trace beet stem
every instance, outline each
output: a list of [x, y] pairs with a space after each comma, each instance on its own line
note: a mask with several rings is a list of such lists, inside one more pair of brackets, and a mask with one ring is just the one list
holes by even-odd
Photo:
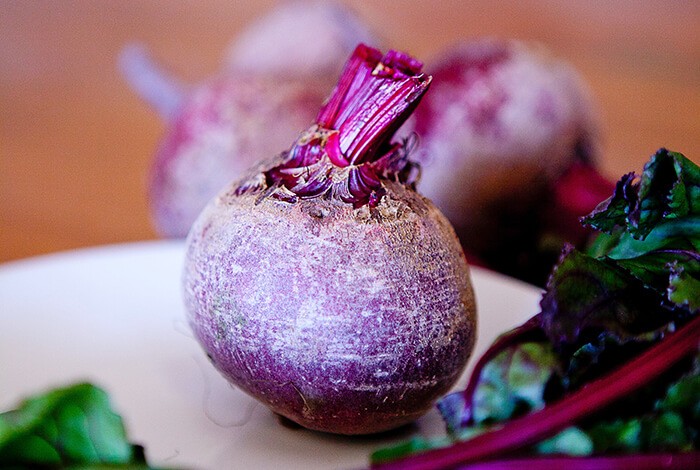
[[658, 376], [675, 363], [689, 354], [697, 351], [700, 335], [700, 314], [687, 324], [618, 369], [574, 392], [563, 399], [548, 406], [541, 410], [514, 420], [497, 430], [479, 435], [467, 441], [459, 442], [451, 446], [428, 451], [374, 466], [374, 468], [386, 470], [393, 469], [415, 470], [444, 469], [479, 461], [494, 456], [503, 455], [551, 436], [589, 414], [636, 390]]
[[521, 458], [517, 458], [479, 462], [456, 467], [460, 470], [521, 470], [526, 469], [549, 470], [556, 470], [565, 468], [567, 470], [654, 470], [658, 469], [681, 470], [696, 468], [700, 465], [700, 452], [694, 452], [646, 454], [637, 454], [613, 456], [578, 457], [561, 456]]
[[366, 204], [376, 206], [383, 194], [382, 179], [393, 179], [401, 182], [406, 169], [413, 167], [401, 142], [390, 142], [395, 132], [409, 117], [430, 85], [431, 77], [421, 72], [422, 63], [401, 52], [389, 51], [384, 57], [379, 50], [360, 44], [348, 60], [337, 84], [326, 103], [318, 113], [315, 124], [301, 135], [289, 150], [283, 163], [266, 171], [265, 176], [268, 185], [285, 189], [279, 193], [271, 193], [283, 198], [296, 197], [309, 198], [318, 197], [329, 192], [331, 196], [357, 207]]
[[430, 84], [431, 79], [420, 72], [422, 63], [396, 51], [390, 51], [384, 56], [377, 50], [361, 44], [356, 49], [346, 65], [337, 85], [327, 103], [319, 112], [316, 121], [322, 128], [339, 130], [339, 148], [350, 163], [355, 165], [364, 162], [367, 156], [371, 161], [383, 156], [374, 154], [376, 148], [393, 136], [393, 134], [408, 117]]

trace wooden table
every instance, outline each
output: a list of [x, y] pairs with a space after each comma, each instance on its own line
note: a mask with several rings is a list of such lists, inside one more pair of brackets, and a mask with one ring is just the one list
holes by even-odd
[[[92, 2], [87, 0], [54, 2], [1, 2], [0, 12], [0, 261], [91, 245], [154, 238], [147, 211], [145, 177], [155, 147], [165, 126], [126, 86], [116, 71], [115, 60], [124, 44], [136, 40], [146, 43], [158, 58], [192, 83], [216, 72], [227, 45], [246, 24], [275, 5], [271, 0], [187, 2], [156, 1]], [[443, 47], [460, 39], [490, 35], [539, 41], [575, 65], [589, 84], [599, 105], [604, 127], [603, 171], [614, 179], [631, 170], [639, 170], [650, 154], [663, 145], [700, 162], [700, 1], [675, 1], [570, 2], [565, 0], [506, 1], [494, 2], [486, 0], [433, 2], [407, 0], [399, 1], [347, 1], [373, 27], [382, 33], [389, 47], [409, 51], [427, 62]]]

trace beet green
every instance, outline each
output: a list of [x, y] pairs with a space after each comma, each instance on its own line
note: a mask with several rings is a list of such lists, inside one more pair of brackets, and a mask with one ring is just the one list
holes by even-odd
[[[684, 452], [687, 459], [677, 459], [681, 468], [689, 462], [698, 463], [700, 442], [700, 357], [698, 350], [700, 299], [700, 168], [681, 154], [661, 149], [653, 155], [638, 178], [633, 172], [619, 179], [614, 194], [581, 221], [601, 232], [587, 254], [566, 246], [550, 276], [537, 314], [526, 324], [500, 337], [477, 363], [467, 389], [447, 396], [437, 405], [445, 420], [450, 438], [435, 440], [417, 438], [410, 447], [385, 449], [374, 455], [374, 463], [405, 468], [443, 468], [480, 462], [475, 468], [486, 465], [490, 459], [512, 456], [533, 458], [540, 454], [589, 455], [591, 465], [627, 465], [633, 460], [614, 460], [635, 453], [634, 465], [650, 465], [670, 453]], [[540, 469], [551, 465], [577, 465], [578, 460], [550, 462], [540, 457], [530, 463]], [[668, 353], [673, 347], [679, 354]]]

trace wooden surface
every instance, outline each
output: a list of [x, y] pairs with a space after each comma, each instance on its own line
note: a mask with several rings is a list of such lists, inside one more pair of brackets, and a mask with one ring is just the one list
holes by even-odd
[[[116, 72], [115, 59], [123, 45], [134, 40], [145, 42], [157, 57], [185, 79], [195, 82], [217, 71], [223, 54], [239, 29], [275, 4], [271, 1], [148, 1], [95, 2], [87, 1], [0, 1], [0, 261], [83, 246], [154, 238], [147, 210], [145, 179], [151, 156], [165, 125], [125, 85]], [[662, 146], [685, 153], [691, 159], [700, 163], [700, 1], [672, 1], [572, 2], [564, 0], [510, 1], [348, 1], [386, 40], [388, 46], [413, 53], [426, 62], [443, 47], [458, 40], [487, 35], [537, 40], [575, 65], [591, 87], [601, 112], [604, 129], [604, 172], [615, 178], [626, 172], [640, 169], [651, 153]]]

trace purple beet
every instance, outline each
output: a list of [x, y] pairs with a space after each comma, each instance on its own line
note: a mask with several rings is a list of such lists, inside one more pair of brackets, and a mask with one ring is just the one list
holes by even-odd
[[328, 76], [331, 80], [331, 88], [347, 57], [359, 43], [376, 43], [378, 39], [356, 12], [340, 2], [324, 0], [288, 0], [278, 4], [267, 13], [249, 24], [235, 39], [226, 54], [224, 64], [225, 69], [241, 72], [260, 74], [295, 76]]
[[212, 197], [226, 184], [241, 177], [254, 164], [287, 147], [301, 131], [312, 123], [316, 112], [331, 89], [344, 60], [357, 44], [372, 37], [370, 31], [351, 10], [340, 4], [312, 1], [294, 1], [281, 4], [243, 30], [226, 55], [223, 70], [215, 77], [189, 87], [153, 61], [142, 46], [127, 47], [121, 57], [121, 69], [133, 89], [166, 120], [167, 128], [152, 164], [148, 185], [151, 216], [157, 232], [164, 237], [184, 238], [196, 217]]
[[414, 166], [409, 162], [406, 142], [392, 141], [393, 132], [406, 120], [428, 88], [431, 78], [421, 73], [422, 63], [394, 50], [383, 56], [378, 50], [360, 45], [349, 59], [337, 85], [313, 124], [288, 150], [220, 193], [201, 213], [188, 236], [184, 276], [184, 294], [191, 328], [214, 365], [228, 380], [281, 415], [309, 429], [342, 434], [374, 434], [410, 423], [423, 414], [456, 382], [472, 350], [476, 331], [475, 305], [468, 266], [453, 228], [432, 203], [413, 190]]
[[421, 137], [423, 174], [417, 190], [431, 199], [450, 220], [460, 236], [467, 252], [488, 260], [509, 245], [522, 243], [523, 239], [534, 236], [527, 231], [539, 229], [539, 213], [551, 198], [556, 181], [574, 165], [582, 163], [594, 169], [598, 148], [598, 122], [588, 90], [580, 77], [570, 65], [532, 44], [508, 40], [481, 39], [462, 43], [447, 50], [432, 71], [434, 85], [414, 117], [415, 130]]
[[287, 78], [277, 75], [226, 72], [190, 87], [182, 84], [153, 62], [141, 47], [127, 48], [122, 57], [122, 67], [133, 88], [160, 113], [167, 123], [166, 132], [159, 145], [152, 163], [148, 184], [151, 215], [158, 234], [165, 237], [184, 238], [195, 219], [207, 203], [223, 186], [240, 177], [254, 164], [286, 147], [300, 131], [313, 122], [315, 113], [332, 86], [326, 77]]

